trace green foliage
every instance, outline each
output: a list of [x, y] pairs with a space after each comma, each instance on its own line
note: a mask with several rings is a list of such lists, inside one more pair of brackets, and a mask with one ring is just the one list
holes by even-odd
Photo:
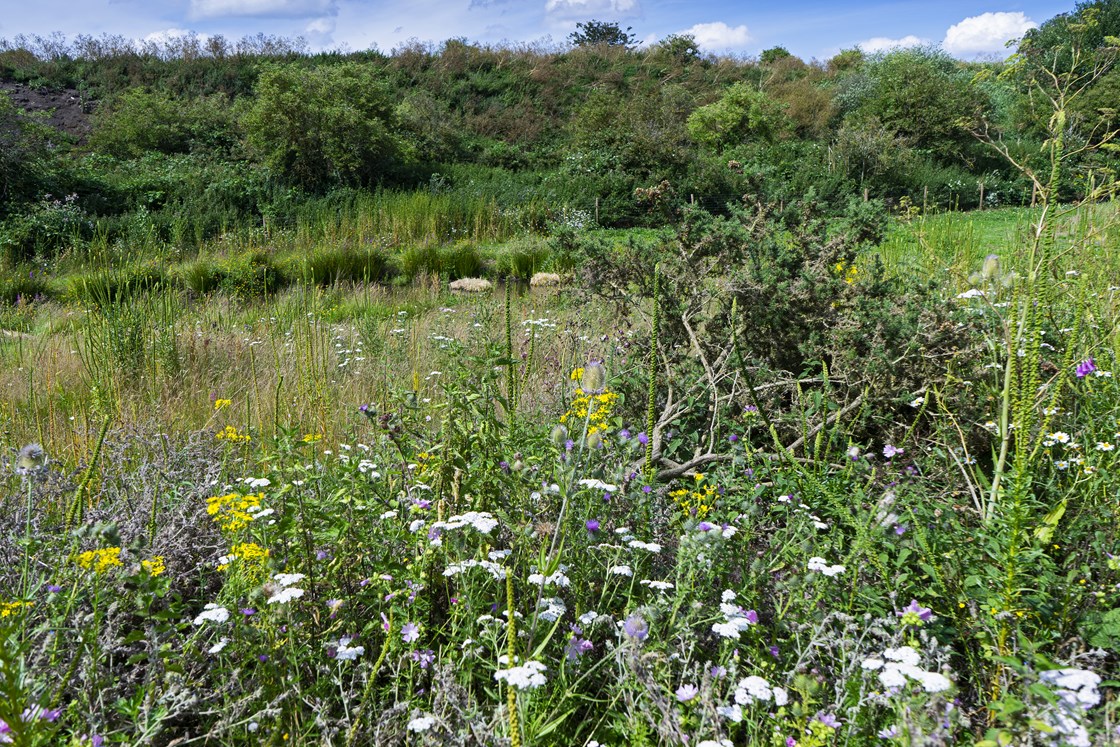
[[272, 66], [262, 73], [255, 91], [255, 101], [242, 118], [247, 143], [263, 164], [283, 179], [311, 190], [320, 190], [338, 183], [370, 185], [383, 181], [405, 156], [391, 94], [383, 78], [369, 67], [350, 62], [308, 69], [302, 66]]
[[689, 133], [696, 142], [707, 147], [721, 149], [739, 144], [747, 140], [772, 141], [782, 136], [787, 130], [789, 125], [784, 106], [770, 98], [767, 94], [745, 83], [736, 83], [727, 90], [719, 101], [696, 109], [688, 118], [687, 125]]
[[52, 131], [42, 123], [18, 109], [5, 94], [0, 93], [0, 219], [4, 218], [16, 204], [32, 201], [40, 197], [45, 186], [49, 183], [53, 166]]
[[101, 105], [94, 116], [94, 129], [90, 139], [90, 147], [120, 158], [136, 158], [151, 152], [167, 154], [181, 154], [200, 152], [228, 153], [236, 141], [233, 116], [226, 102], [217, 96], [191, 99], [176, 98], [165, 92], [133, 88], [123, 92], [112, 100]]

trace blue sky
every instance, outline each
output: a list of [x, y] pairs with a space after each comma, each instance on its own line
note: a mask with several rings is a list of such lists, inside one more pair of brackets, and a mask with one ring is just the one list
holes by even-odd
[[617, 21], [647, 44], [674, 33], [692, 33], [706, 52], [756, 56], [761, 50], [781, 45], [804, 59], [826, 59], [842, 49], [860, 46], [869, 51], [922, 43], [937, 43], [963, 60], [1006, 55], [1004, 42], [1057, 14], [1071, 11], [1075, 3], [1038, 0], [969, 1], [863, 0], [854, 3], [835, 0], [775, 0], [724, 3], [716, 0], [31, 0], [0, 0], [0, 36], [10, 39], [19, 34], [116, 34], [142, 39], [193, 32], [201, 36], [220, 34], [233, 39], [258, 32], [306, 38], [312, 49], [391, 50], [413, 39], [435, 43], [460, 36], [477, 43], [524, 42], [563, 43], [577, 22], [592, 19]]

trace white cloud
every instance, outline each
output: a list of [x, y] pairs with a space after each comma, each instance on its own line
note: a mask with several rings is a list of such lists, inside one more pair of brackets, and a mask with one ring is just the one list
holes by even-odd
[[334, 40], [333, 35], [336, 28], [336, 22], [334, 18], [330, 17], [324, 17], [313, 20], [305, 27], [303, 35], [307, 40], [311, 47], [315, 49], [324, 49], [330, 46]]
[[732, 28], [723, 22], [714, 22], [710, 23], [699, 23], [679, 33], [692, 35], [695, 39], [698, 46], [709, 51], [736, 49], [744, 47], [752, 40], [746, 25], [739, 25]]
[[946, 33], [942, 46], [949, 53], [959, 57], [972, 56], [991, 53], [1006, 52], [1006, 44], [1009, 40], [1021, 37], [1024, 33], [1038, 25], [1022, 12], [986, 12], [980, 15], [969, 17], [950, 27]]
[[886, 52], [895, 49], [914, 47], [928, 44], [928, 40], [912, 35], [907, 35], [901, 38], [895, 39], [884, 37], [875, 37], [858, 43], [857, 45], [865, 54], [873, 54], [881, 52]]
[[639, 0], [546, 0], [545, 11], [548, 16], [556, 18], [578, 19], [599, 16], [618, 17], [631, 17], [637, 15], [641, 12]]
[[239, 16], [248, 17], [281, 17], [298, 18], [316, 16], [326, 14], [333, 15], [337, 13], [337, 0], [190, 0], [190, 14], [192, 18], [209, 18]]
[[146, 34], [141, 40], [143, 42], [162, 45], [172, 40], [192, 35], [192, 31], [178, 28], [170, 28]]

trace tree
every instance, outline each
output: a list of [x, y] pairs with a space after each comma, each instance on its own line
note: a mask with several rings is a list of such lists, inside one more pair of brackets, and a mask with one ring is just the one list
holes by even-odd
[[578, 29], [569, 35], [569, 41], [576, 46], [588, 46], [603, 45], [629, 48], [634, 45], [637, 39], [635, 35], [631, 33], [632, 27], [627, 27], [624, 32], [618, 23], [594, 20], [576, 23]]
[[405, 148], [398, 130], [393, 98], [387, 86], [371, 68], [354, 63], [345, 64], [307, 69], [296, 65], [276, 66], [265, 69], [258, 82], [255, 101], [242, 120], [248, 145], [273, 172], [287, 180], [309, 189], [324, 189], [334, 183], [371, 184], [379, 181], [390, 168], [397, 165]]
[[786, 48], [779, 46], [767, 49], [761, 52], [759, 60], [761, 64], [767, 65], [782, 59], [793, 56]]

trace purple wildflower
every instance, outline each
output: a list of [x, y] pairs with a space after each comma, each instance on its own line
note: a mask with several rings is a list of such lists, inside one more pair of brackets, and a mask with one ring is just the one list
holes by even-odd
[[1075, 370], [1075, 374], [1077, 378], [1083, 378], [1091, 374], [1097, 370], [1097, 367], [1093, 358], [1088, 358], [1078, 363]]
[[594, 644], [590, 641], [584, 638], [573, 635], [568, 644], [566, 651], [566, 656], [569, 661], [574, 662], [579, 660], [579, 658], [593, 650]]
[[637, 439], [640, 444], [644, 446], [649, 443], [649, 438], [645, 432], [638, 432]]
[[896, 613], [902, 620], [903, 624], [918, 626], [932, 619], [932, 612], [930, 608], [923, 607], [913, 598], [909, 605]]
[[642, 487], [642, 492], [648, 494], [652, 493], [652, 487], [648, 485], [646, 485]]
[[623, 428], [618, 434], [621, 440], [628, 440], [631, 436], [630, 430]]
[[57, 593], [61, 591], [63, 587], [53, 584], [47, 585], [47, 591], [50, 593]]
[[886, 444], [883, 449], [883, 454], [885, 458], [890, 459], [897, 455], [904, 453], [904, 450], [896, 447], [890, 444]]
[[675, 691], [675, 695], [678, 701], [682, 703], [686, 703], [696, 698], [699, 693], [699, 690], [695, 684], [684, 684]]
[[427, 669], [435, 660], [435, 655], [433, 650], [429, 649], [418, 651], [413, 651], [410, 655], [413, 661], [418, 662], [420, 665], [421, 669]]
[[649, 631], [648, 623], [644, 619], [639, 613], [633, 613], [624, 621], [623, 626], [624, 633], [629, 637], [638, 641], [643, 641], [648, 637]]
[[832, 729], [836, 729], [841, 725], [840, 721], [834, 714], [822, 711], [817, 714], [814, 719], [815, 720]]
[[240, 611], [245, 617], [249, 617], [257, 613], [254, 608], [241, 608]]
[[597, 533], [600, 529], [600, 522], [595, 519], [589, 519], [586, 523], [586, 528], [589, 533]]
[[769, 648], [769, 654], [774, 658], [778, 658], [780, 651], [778, 645], [771, 645]]
[[413, 622], [409, 622], [402, 627], [401, 632], [402, 640], [406, 643], [411, 643], [417, 641], [420, 635], [420, 626]]
[[499, 466], [502, 472], [508, 474], [510, 473], [510, 466], [508, 462], [504, 460], [499, 462]]
[[909, 525], [903, 524], [899, 524], [894, 526], [894, 531], [896, 535], [901, 536], [907, 531]]
[[269, 656], [266, 654], [261, 654], [256, 658], [262, 663], [266, 662], [269, 660]]
[[739, 436], [735, 434], [731, 434], [728, 438], [729, 442], [734, 444], [734, 443], [738, 442], [739, 438]]

